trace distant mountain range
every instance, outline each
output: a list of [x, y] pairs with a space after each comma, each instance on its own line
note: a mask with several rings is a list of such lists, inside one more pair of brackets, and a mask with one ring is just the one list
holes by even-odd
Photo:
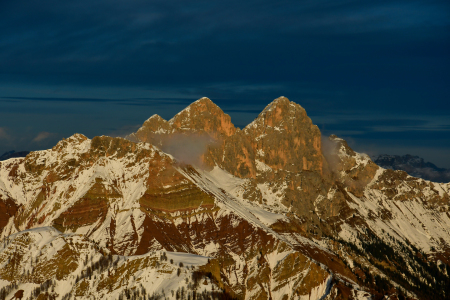
[[405, 171], [410, 175], [416, 177], [436, 182], [446, 183], [450, 182], [450, 169], [440, 168], [433, 164], [429, 162], [425, 162], [424, 159], [417, 156], [409, 155], [405, 155], [401, 156], [397, 155], [390, 155], [385, 154], [373, 157], [372, 156], [373, 161], [378, 165], [386, 169], [399, 170]]
[[11, 158], [24, 157], [30, 153], [30, 151], [21, 151], [17, 152], [13, 150], [11, 151], [6, 152], [0, 156], [0, 161], [6, 160]]

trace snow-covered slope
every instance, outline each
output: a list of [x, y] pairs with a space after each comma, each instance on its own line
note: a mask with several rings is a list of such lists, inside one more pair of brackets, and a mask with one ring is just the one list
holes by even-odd
[[72, 234], [63, 234], [51, 227], [39, 227], [14, 234], [5, 239], [0, 249], [0, 275], [3, 280], [0, 283], [0, 288], [7, 288], [11, 281], [17, 281], [17, 287], [6, 295], [8, 299], [18, 290], [23, 290], [25, 298], [36, 298], [39, 293], [51, 298], [66, 299], [77, 297], [101, 299], [113, 299], [126, 298], [126, 294], [130, 294], [149, 297], [159, 295], [169, 299], [175, 299], [181, 294], [192, 296], [193, 292], [208, 294], [220, 291], [213, 278], [208, 277], [208, 272], [214, 269], [217, 262], [209, 258], [192, 254], [163, 251], [151, 251], [144, 255], [134, 256], [125, 256], [111, 255], [108, 251], [82, 235]]

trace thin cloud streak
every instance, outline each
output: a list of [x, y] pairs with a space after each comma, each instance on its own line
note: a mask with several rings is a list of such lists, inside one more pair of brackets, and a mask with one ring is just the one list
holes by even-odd
[[43, 141], [44, 140], [48, 139], [56, 134], [48, 132], [41, 132], [31, 141], [38, 143]]
[[7, 129], [3, 127], [0, 127], [0, 139], [7, 140], [9, 140], [11, 138], [7, 132]]

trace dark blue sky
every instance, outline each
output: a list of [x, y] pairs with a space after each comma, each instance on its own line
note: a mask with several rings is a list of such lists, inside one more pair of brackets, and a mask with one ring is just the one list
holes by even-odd
[[0, 1], [0, 154], [8, 150], [33, 150], [50, 148], [60, 139], [79, 132], [91, 137], [98, 135], [123, 135], [134, 130], [155, 112], [168, 119], [188, 104], [203, 96], [209, 97], [231, 116], [236, 125], [242, 127], [251, 122], [266, 105], [277, 97], [283, 95], [303, 106], [325, 135], [334, 133], [348, 140], [355, 150], [369, 153], [416, 154], [442, 167], [450, 167], [450, 1], [234, 1], [157, 1], [109, 0], [45, 1]]

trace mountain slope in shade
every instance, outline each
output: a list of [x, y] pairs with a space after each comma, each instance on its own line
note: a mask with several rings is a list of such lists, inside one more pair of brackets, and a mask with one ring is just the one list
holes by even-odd
[[397, 170], [401, 170], [406, 172], [412, 176], [436, 182], [446, 183], [450, 182], [450, 170], [443, 168], [439, 168], [435, 165], [429, 162], [425, 162], [424, 159], [417, 156], [407, 155], [400, 156], [398, 155], [386, 155], [380, 155], [373, 158], [375, 163], [384, 168], [389, 169]]
[[[450, 185], [431, 182], [409, 176], [405, 172], [382, 169], [366, 155], [354, 152], [345, 141], [335, 136], [324, 138], [300, 105], [280, 97], [267, 106], [255, 120], [242, 130], [236, 129], [226, 114], [209, 99], [200, 98], [168, 122], [156, 115], [147, 120], [137, 132], [129, 136], [129, 140], [102, 136], [89, 139], [79, 134], [63, 140], [50, 150], [32, 152], [28, 157], [0, 162], [0, 227], [3, 244], [0, 254], [1, 267], [10, 273], [0, 273], [2, 286], [10, 285], [14, 279], [21, 284], [8, 290], [10, 295], [22, 289], [26, 298], [47, 278], [35, 279], [20, 275], [27, 272], [47, 274], [34, 264], [22, 270], [23, 260], [8, 259], [15, 251], [26, 257], [43, 253], [17, 239], [33, 229], [66, 241], [71, 238], [84, 239], [95, 257], [90, 278], [85, 277], [89, 264], [79, 266], [86, 251], [72, 254], [79, 267], [63, 276], [45, 275], [52, 278], [49, 295], [61, 299], [67, 293], [85, 298], [117, 299], [121, 295], [143, 299], [143, 293], [133, 294], [144, 284], [147, 294], [157, 293], [171, 299], [187, 298], [206, 299], [199, 295], [204, 291], [238, 299], [396, 299], [404, 296], [414, 299], [445, 299], [449, 297], [450, 233]], [[185, 146], [201, 144], [196, 161], [189, 161], [178, 151], [180, 139]], [[183, 267], [175, 268], [161, 256], [183, 256]], [[52, 269], [52, 258], [60, 250], [52, 250], [39, 267]], [[171, 283], [169, 288], [154, 280], [155, 276]], [[105, 267], [97, 268], [94, 264], [101, 259]], [[106, 263], [118, 259], [125, 265]], [[51, 240], [45, 247], [56, 247]]]

